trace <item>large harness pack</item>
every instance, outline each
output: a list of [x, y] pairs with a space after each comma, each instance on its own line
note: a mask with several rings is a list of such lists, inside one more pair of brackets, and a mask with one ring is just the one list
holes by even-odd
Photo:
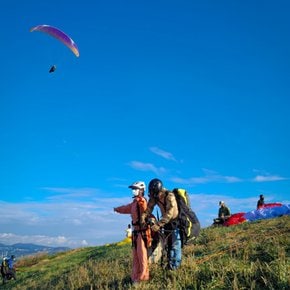
[[[182, 246], [186, 245], [191, 241], [198, 237], [200, 230], [200, 223], [194, 211], [191, 209], [189, 197], [187, 191], [184, 189], [179, 188], [175, 188], [171, 191], [174, 193], [178, 207], [178, 212], [179, 212], [177, 220], [177, 226], [179, 229], [181, 238]], [[169, 190], [165, 193], [168, 194]]]

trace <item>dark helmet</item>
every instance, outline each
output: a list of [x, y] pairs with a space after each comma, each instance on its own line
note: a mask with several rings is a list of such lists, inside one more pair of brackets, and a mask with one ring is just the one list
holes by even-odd
[[163, 186], [163, 185], [162, 181], [156, 178], [154, 179], [152, 179], [149, 183], [148, 190], [149, 188], [149, 196], [156, 197], [161, 190], [162, 190]]

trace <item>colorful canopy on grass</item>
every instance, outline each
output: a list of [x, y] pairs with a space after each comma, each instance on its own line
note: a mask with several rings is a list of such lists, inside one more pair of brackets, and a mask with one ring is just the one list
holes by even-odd
[[230, 226], [242, 223], [242, 222], [259, 220], [262, 219], [268, 219], [278, 217], [285, 215], [290, 215], [290, 204], [274, 203], [270, 203], [264, 205], [258, 209], [245, 213], [243, 212], [234, 214], [222, 225], [226, 226]]
[[245, 213], [243, 212], [240, 213], [232, 214], [228, 220], [222, 225], [227, 226], [229, 226], [241, 223], [246, 221], [245, 217]]
[[76, 44], [72, 39], [72, 38], [65, 33], [59, 29], [55, 27], [48, 25], [37, 25], [39, 26], [32, 27], [30, 30], [30, 32], [38, 31], [43, 32], [57, 39], [65, 45], [78, 57], [79, 57], [79, 50]]
[[286, 205], [287, 204], [273, 204], [271, 205], [266, 205], [262, 207], [257, 210], [254, 210], [246, 213], [245, 215], [245, 219], [248, 221], [254, 221], [260, 219], [266, 219], [278, 217], [285, 215], [289, 215], [290, 213], [290, 204]]

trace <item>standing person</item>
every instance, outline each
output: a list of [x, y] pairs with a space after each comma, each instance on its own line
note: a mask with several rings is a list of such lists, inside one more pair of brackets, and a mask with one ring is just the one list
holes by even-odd
[[161, 180], [155, 178], [150, 181], [149, 186], [149, 199], [147, 209], [142, 217], [142, 221], [144, 221], [149, 217], [153, 210], [155, 205], [158, 205], [161, 211], [162, 216], [155, 224], [151, 226], [151, 231], [158, 232], [162, 228], [163, 228], [168, 247], [167, 248], [167, 255], [168, 261], [167, 268], [171, 270], [175, 270], [180, 266], [182, 254], [181, 249], [181, 239], [179, 230], [178, 225], [178, 207], [176, 199], [174, 193], [164, 188]]
[[229, 207], [227, 207], [224, 201], [220, 201], [219, 204], [218, 218], [214, 219], [214, 224], [223, 224], [231, 215]]
[[264, 206], [264, 196], [262, 194], [259, 196], [259, 200], [257, 202], [257, 209], [258, 209]]
[[11, 255], [10, 258], [4, 258], [2, 262], [1, 268], [1, 272], [3, 281], [3, 284], [7, 282], [5, 281], [12, 279], [16, 280], [16, 270], [14, 264], [15, 260], [15, 256], [13, 255]]
[[131, 224], [128, 224], [128, 226], [125, 232], [126, 232], [126, 238], [131, 238], [132, 236], [132, 231]]
[[144, 197], [145, 189], [146, 189], [144, 181], [138, 181], [129, 186], [132, 190], [133, 198], [133, 202], [126, 205], [121, 206], [114, 208], [114, 211], [123, 214], [131, 214], [133, 229], [132, 245], [133, 247], [132, 253], [133, 259], [133, 265], [131, 277], [133, 284], [137, 284], [142, 281], [146, 281], [149, 280], [149, 270], [147, 254], [147, 248], [152, 239], [148, 235], [149, 230], [150, 230], [146, 224], [141, 224], [141, 216], [147, 208], [147, 202]]

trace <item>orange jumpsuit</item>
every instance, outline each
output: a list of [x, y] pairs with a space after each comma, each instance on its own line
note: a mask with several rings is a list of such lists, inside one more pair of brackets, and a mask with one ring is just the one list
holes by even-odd
[[132, 236], [134, 243], [132, 252], [133, 258], [133, 266], [132, 271], [131, 278], [133, 282], [137, 282], [149, 280], [149, 271], [147, 253], [147, 249], [143, 238], [142, 237], [140, 225], [139, 220], [141, 218], [142, 214], [147, 208], [147, 202], [145, 198], [140, 196], [134, 198], [133, 202], [127, 205], [122, 206], [115, 208], [115, 211], [122, 214], [131, 214], [132, 219], [133, 231], [133, 236]]

